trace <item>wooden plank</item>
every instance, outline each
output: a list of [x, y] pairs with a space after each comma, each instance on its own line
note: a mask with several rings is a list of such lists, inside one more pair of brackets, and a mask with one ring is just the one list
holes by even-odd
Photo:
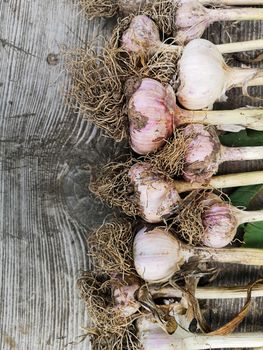
[[[64, 183], [63, 178], [76, 162], [79, 167], [84, 160], [97, 158], [105, 141], [100, 143], [99, 133], [90, 125], [71, 113], [63, 100], [63, 91], [69, 80], [63, 65], [63, 51], [82, 45], [86, 40], [97, 40], [98, 33], [108, 33], [111, 23], [100, 20], [88, 23], [80, 10], [71, 0], [49, 0], [45, 1], [14, 0], [0, 2], [1, 20], [0, 44], [1, 48], [0, 78], [1, 100], [0, 112], [1, 192], [0, 250], [1, 254], [0, 350], [17, 349], [21, 350], [36, 349], [64, 349], [65, 345], [73, 341], [79, 341], [78, 336], [82, 334], [81, 326], [85, 326], [87, 322], [84, 306], [78, 295], [75, 285], [76, 279], [81, 270], [88, 267], [85, 243], [86, 227], [73, 216], [65, 202], [65, 184], [77, 192], [78, 182], [70, 183], [71, 174]], [[104, 217], [101, 211], [101, 206], [89, 201], [85, 213], [86, 225], [91, 226]], [[75, 203], [73, 199], [71, 210], [78, 211], [82, 203]], [[83, 349], [83, 344], [67, 348]], [[96, 149], [90, 145], [96, 136]], [[84, 345], [88, 348], [87, 340]]]

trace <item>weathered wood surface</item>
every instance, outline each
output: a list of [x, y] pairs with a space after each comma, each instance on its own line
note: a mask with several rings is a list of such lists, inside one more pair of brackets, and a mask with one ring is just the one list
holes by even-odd
[[[0, 90], [1, 94], [0, 112], [1, 192], [0, 249], [1, 261], [0, 349], [39, 350], [62, 349], [68, 344], [67, 349], [89, 349], [88, 340], [75, 346], [69, 344], [82, 334], [81, 327], [86, 325], [88, 321], [84, 308], [75, 288], [75, 280], [81, 270], [88, 267], [85, 240], [87, 230], [99, 224], [110, 211], [91, 198], [86, 191], [90, 170], [85, 165], [91, 166], [111, 157], [121, 149], [110, 140], [101, 136], [100, 132], [69, 110], [63, 101], [62, 91], [69, 83], [69, 78], [63, 68], [63, 50], [85, 45], [86, 40], [99, 40], [98, 35], [107, 35], [112, 27], [112, 21], [100, 19], [89, 23], [72, 0], [0, 0], [1, 20], [0, 24], [1, 66]], [[227, 267], [221, 274], [220, 284], [230, 283], [237, 284], [246, 283], [262, 275], [262, 269]], [[210, 316], [213, 327], [225, 321], [241, 307], [242, 301], [209, 304], [220, 311]], [[246, 39], [262, 37], [263, 29], [261, 24], [248, 23], [227, 29], [233, 40], [237, 37]], [[239, 329], [263, 330], [263, 301], [258, 299], [254, 311]], [[217, 42], [230, 40], [222, 24], [210, 30], [210, 38]], [[232, 94], [226, 106], [233, 107], [250, 102], [245, 98], [240, 98], [238, 91]], [[246, 164], [245, 169], [263, 169], [262, 161]], [[238, 167], [231, 167], [231, 171], [237, 171]], [[224, 166], [224, 171], [230, 170]]]

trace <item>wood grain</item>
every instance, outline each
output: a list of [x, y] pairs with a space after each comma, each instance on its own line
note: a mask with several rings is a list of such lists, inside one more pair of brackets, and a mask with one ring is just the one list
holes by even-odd
[[[91, 125], [69, 110], [63, 99], [63, 90], [69, 85], [69, 78], [64, 69], [63, 54], [65, 50], [84, 45], [87, 40], [101, 42], [100, 35], [109, 35], [114, 20], [96, 20], [88, 22], [77, 5], [70, 0], [0, 0], [1, 23], [0, 40], [1, 52], [0, 69], [1, 73], [0, 84], [1, 97], [0, 110], [0, 149], [1, 159], [0, 186], [0, 251], [1, 257], [0, 282], [0, 349], [38, 350], [63, 349], [68, 344], [68, 349], [89, 349], [88, 341], [72, 346], [70, 342], [79, 340], [78, 336], [82, 334], [81, 327], [87, 325], [88, 319], [75, 287], [75, 281], [81, 270], [88, 268], [85, 240], [87, 231], [101, 223], [110, 210], [104, 207], [88, 193], [87, 189], [91, 168], [112, 158], [123, 151], [123, 147], [104, 137]], [[216, 283], [221, 284], [229, 283], [238, 284], [246, 283], [262, 275], [262, 270], [253, 267], [241, 268], [227, 266], [222, 272]], [[220, 311], [208, 315], [214, 327], [226, 321], [242, 305], [242, 301], [225, 301], [208, 304]], [[246, 23], [227, 28], [232, 40], [262, 37], [262, 24]], [[262, 330], [263, 319], [262, 312], [263, 301], [258, 299], [254, 311], [239, 329], [246, 330]], [[209, 30], [209, 37], [216, 42], [230, 40], [224, 25], [216, 25]], [[243, 98], [238, 91], [231, 93], [225, 107], [235, 107], [247, 104], [249, 99]], [[262, 161], [249, 164], [246, 169], [262, 169]], [[234, 170], [224, 166], [225, 172]]]
[[[0, 111], [0, 131], [1, 173], [0, 208], [1, 212], [0, 231], [1, 273], [0, 350], [17, 349], [21, 350], [56, 349], [64, 349], [65, 345], [73, 341], [79, 342], [78, 336], [82, 334], [81, 326], [87, 325], [87, 317], [83, 305], [78, 296], [75, 286], [76, 279], [80, 271], [88, 267], [85, 245], [86, 227], [73, 213], [81, 208], [83, 195], [79, 197], [79, 181], [83, 181], [82, 163], [91, 162], [99, 157], [108, 140], [101, 140], [100, 134], [89, 124], [70, 112], [63, 100], [63, 90], [68, 84], [69, 78], [64, 70], [63, 59], [63, 51], [82, 45], [86, 40], [98, 40], [98, 34], [109, 31], [112, 23], [101, 20], [88, 23], [79, 8], [69, 0], [48, 0], [44, 1], [12, 0], [0, 1], [1, 21], [1, 32], [0, 36], [1, 56], [0, 68], [1, 72], [0, 85], [1, 96]], [[82, 212], [86, 226], [92, 226], [104, 217], [100, 204], [84, 199], [88, 203]], [[66, 348], [83, 349], [83, 343], [74, 347], [70, 345]], [[95, 146], [89, 146], [95, 138]], [[71, 183], [72, 173], [75, 183]], [[86, 340], [84, 348], [89, 348]], [[65, 199], [73, 206], [68, 206]]]

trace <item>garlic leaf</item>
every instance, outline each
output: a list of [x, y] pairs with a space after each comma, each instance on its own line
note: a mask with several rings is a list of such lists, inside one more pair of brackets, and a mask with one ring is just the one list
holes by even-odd
[[244, 186], [239, 188], [233, 192], [230, 196], [231, 202], [234, 206], [247, 208], [251, 202], [260, 191], [263, 190], [263, 184], [258, 185]]
[[226, 133], [222, 135], [219, 136], [220, 140], [223, 145], [231, 147], [232, 146], [237, 147], [241, 146], [245, 147], [246, 146], [263, 146], [263, 132], [261, 131], [257, 131], [249, 129], [244, 129], [246, 130], [241, 130], [240, 132], [234, 133]]
[[245, 231], [244, 236], [245, 247], [252, 248], [263, 248], [263, 221], [259, 222], [251, 223], [245, 225], [244, 230]]
[[[259, 221], [261, 222], [250, 223], [242, 225], [244, 232], [244, 243], [245, 247], [254, 248], [263, 248], [263, 221]], [[239, 188], [230, 195], [230, 198], [233, 205], [247, 208], [253, 199], [259, 192], [263, 190], [263, 185], [253, 185], [251, 186], [245, 186]]]

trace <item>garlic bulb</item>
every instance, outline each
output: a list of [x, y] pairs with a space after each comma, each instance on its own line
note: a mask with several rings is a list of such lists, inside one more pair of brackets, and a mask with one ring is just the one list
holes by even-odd
[[179, 271], [181, 266], [192, 258], [202, 261], [214, 261], [228, 263], [235, 263], [247, 265], [256, 265], [263, 266], [263, 255], [260, 249], [237, 248], [219, 249], [195, 247], [188, 246], [179, 241], [172, 232], [163, 227], [150, 228], [144, 227], [137, 232], [134, 239], [133, 252], [134, 265], [139, 276], [149, 283], [157, 283], [169, 280], [175, 273]]
[[[248, 160], [263, 159], [263, 147], [259, 146], [251, 147], [225, 147], [221, 145], [215, 129], [212, 127], [206, 127], [200, 124], [190, 124], [183, 129], [183, 134], [185, 138], [186, 148], [184, 156], [184, 162], [183, 175], [185, 180], [192, 182], [198, 182], [203, 183], [210, 179], [218, 170], [220, 164], [226, 161], [241, 161]], [[175, 144], [176, 146], [176, 139]]]
[[244, 85], [259, 74], [262, 74], [261, 70], [248, 68], [233, 68], [226, 65], [225, 61], [215, 45], [204, 39], [196, 39], [187, 44], [184, 49], [178, 64], [179, 68], [179, 75], [180, 85], [177, 92], [179, 102], [187, 109], [195, 110], [204, 109], [212, 105], [217, 101], [224, 100], [226, 91], [234, 87]]
[[204, 229], [202, 240], [203, 244], [209, 247], [216, 248], [221, 248], [227, 246], [234, 238], [236, 234], [237, 228], [240, 224], [248, 222], [263, 221], [263, 210], [253, 211], [247, 211], [247, 212], [237, 209], [214, 194], [209, 194], [203, 201], [204, 210], [202, 216], [202, 221]]
[[128, 111], [131, 146], [134, 151], [139, 154], [146, 154], [160, 148], [173, 133], [174, 121], [173, 113], [176, 109], [176, 100], [175, 95], [170, 85], [164, 86], [157, 81], [149, 78], [144, 78], [139, 87], [129, 100]]
[[150, 51], [154, 51], [159, 48], [157, 47], [162, 44], [160, 40], [159, 30], [156, 24], [148, 17], [144, 15], [138, 15], [132, 19], [129, 28], [123, 33], [121, 41], [121, 46], [129, 52], [139, 53], [144, 54]]
[[129, 100], [128, 109], [130, 140], [131, 147], [137, 154], [145, 154], [153, 152], [163, 146], [168, 138], [172, 136], [174, 128], [181, 125], [192, 123], [199, 123], [207, 125], [231, 125], [236, 124], [258, 130], [263, 130], [263, 119], [258, 117], [263, 115], [262, 109], [244, 109], [229, 111], [189, 111], [177, 106], [175, 95], [170, 85], [165, 86], [153, 79], [149, 78], [144, 78], [139, 86]]
[[137, 273], [146, 281], [157, 283], [167, 280], [178, 270], [185, 260], [181, 252], [181, 247], [180, 242], [173, 237], [170, 232], [167, 231], [163, 228], [148, 229], [144, 227], [135, 235], [133, 250], [134, 262]]
[[184, 128], [183, 133], [185, 137], [190, 139], [188, 144], [186, 148], [186, 152], [184, 158], [184, 163], [183, 175], [185, 180], [192, 182], [200, 182], [202, 183], [209, 179], [214, 174], [217, 172], [219, 164], [218, 159], [220, 148], [220, 143], [215, 131], [212, 127], [210, 128], [206, 128], [202, 125], [198, 124], [191, 125], [191, 124]]
[[172, 180], [164, 175], [152, 169], [151, 165], [146, 163], [137, 163], [132, 166], [129, 171], [131, 182], [136, 190], [136, 198], [137, 196], [142, 217], [148, 222], [153, 223], [157, 223], [161, 221], [166, 217], [169, 217], [178, 206], [181, 200], [181, 199]]
[[204, 229], [202, 240], [203, 244], [209, 247], [217, 248], [221, 248], [227, 246], [233, 239], [236, 233], [238, 223], [236, 218], [230, 205], [222, 200], [217, 196], [213, 194], [209, 194], [203, 201], [203, 204], [205, 208], [202, 217], [202, 221]]

